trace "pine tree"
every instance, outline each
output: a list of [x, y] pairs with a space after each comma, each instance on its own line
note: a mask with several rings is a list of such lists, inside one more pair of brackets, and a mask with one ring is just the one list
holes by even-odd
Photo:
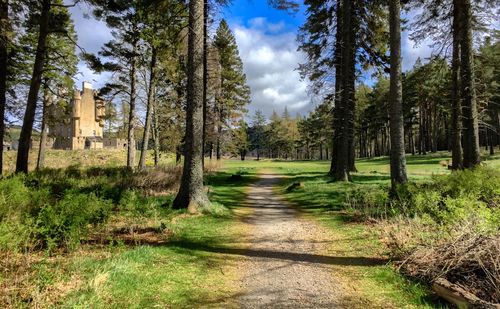
[[[74, 26], [67, 8], [63, 6], [54, 6], [53, 11], [58, 11], [59, 16], [65, 16], [66, 20], [61, 26], [64, 27], [64, 31], [60, 31], [49, 34], [47, 38], [47, 53], [45, 67], [42, 78], [43, 95], [42, 98], [42, 109], [41, 132], [36, 169], [40, 169], [44, 167], [45, 155], [49, 126], [62, 121], [68, 116], [68, 103], [72, 98], [74, 85], [73, 78], [76, 75], [78, 59], [75, 53], [75, 49], [76, 35], [74, 30]], [[27, 31], [27, 41], [34, 41], [30, 37], [35, 31]]]
[[462, 106], [463, 116], [463, 164], [465, 168], [472, 168], [476, 166], [480, 163], [479, 129], [478, 122], [478, 115], [475, 90], [473, 60], [472, 23], [472, 8], [470, 0], [459, 0], [459, 12], [461, 12], [460, 21], [461, 29], [460, 33], [461, 39], [461, 49], [460, 47], [461, 59], [460, 68], [461, 82], [460, 93], [463, 100]]
[[3, 147], [5, 132], [5, 112], [7, 100], [6, 101], [7, 89], [7, 77], [8, 73], [7, 69], [8, 63], [9, 41], [10, 24], [9, 15], [9, 0], [1, 0], [0, 3], [0, 145], [2, 146], [2, 150], [0, 153], [0, 178], [3, 173]]
[[95, 5], [94, 15], [99, 19], [103, 19], [109, 27], [113, 29], [113, 35], [114, 39], [106, 43], [99, 52], [99, 56], [107, 60], [104, 62], [97, 56], [90, 54], [85, 54], [84, 57], [92, 68], [98, 72], [107, 71], [115, 73], [116, 79], [112, 82], [106, 84], [101, 91], [102, 95], [124, 93], [128, 94], [128, 117], [127, 138], [128, 142], [127, 149], [127, 167], [131, 168], [135, 167], [136, 144], [135, 133], [136, 125], [137, 121], [136, 117], [137, 83], [137, 76], [139, 65], [139, 61], [141, 34], [143, 27], [143, 22], [140, 7], [140, 0], [131, 1], [119, 0], [108, 1], [106, 0], [94, 0], [90, 1]]
[[[180, 35], [182, 28], [186, 26], [187, 19], [179, 12], [183, 12], [187, 9], [182, 1], [174, 0], [167, 0], [160, 3], [161, 4], [154, 3], [154, 8], [151, 2], [141, 3], [139, 11], [141, 18], [145, 24], [145, 28], [142, 32], [142, 37], [148, 46], [147, 58], [145, 67], [149, 74], [149, 78], [145, 83], [147, 87], [146, 109], [145, 126], [143, 134], [141, 151], [139, 163], [139, 169], [144, 169], [146, 166], [146, 155], [149, 145], [154, 111], [156, 103], [156, 96], [158, 80], [158, 73], [159, 67], [166, 65], [166, 62], [173, 61], [172, 48], [177, 48], [181, 39]], [[155, 142], [155, 167], [158, 163], [158, 142], [156, 135]], [[160, 57], [164, 59], [157, 59]]]
[[231, 145], [232, 151], [233, 154], [239, 156], [242, 161], [244, 161], [246, 157], [247, 153], [249, 149], [249, 145], [248, 126], [244, 119], [240, 119], [238, 122], [237, 127], [232, 130], [233, 133]]
[[251, 149], [255, 149], [257, 154], [257, 160], [260, 160], [261, 154], [262, 149], [264, 148], [265, 136], [264, 137], [265, 131], [266, 119], [261, 110], [257, 110], [253, 116], [251, 132]]
[[390, 127], [391, 153], [390, 157], [391, 175], [391, 181], [393, 190], [395, 190], [397, 185], [407, 183], [405, 150], [404, 127], [402, 99], [401, 44], [401, 21], [400, 14], [401, 5], [400, 0], [390, 0], [389, 7], [390, 15], [389, 19], [390, 29], [390, 94], [389, 99], [390, 103]]
[[36, 114], [37, 103], [41, 84], [48, 56], [47, 49], [48, 38], [51, 33], [66, 33], [65, 25], [69, 22], [69, 15], [67, 11], [58, 9], [65, 7], [60, 0], [45, 0], [36, 2], [29, 2], [30, 13], [28, 21], [33, 21], [37, 31], [36, 48], [27, 101], [19, 142], [16, 165], [16, 172], [28, 173], [28, 168], [29, 152], [33, 127]]
[[243, 71], [243, 65], [238, 51], [238, 47], [235, 39], [226, 21], [222, 19], [216, 33], [213, 44], [218, 52], [221, 69], [220, 78], [220, 89], [218, 94], [215, 99], [218, 134], [216, 143], [217, 159], [221, 160], [221, 142], [220, 138], [222, 134], [223, 127], [228, 125], [228, 121], [236, 114], [242, 113], [245, 107], [250, 101], [250, 89], [246, 83], [246, 77]]
[[203, 75], [204, 71], [203, 64], [204, 47], [203, 40], [204, 33], [203, 28], [204, 4], [204, 0], [189, 0], [188, 44], [187, 97], [186, 120], [186, 128], [184, 152], [185, 156], [183, 172], [179, 191], [173, 203], [174, 209], [187, 209], [191, 212], [197, 212], [200, 207], [205, 207], [209, 205], [209, 201], [203, 185], [203, 168], [202, 163], [203, 149], [202, 145], [203, 139]]
[[49, 23], [51, 19], [51, 12], [52, 0], [44, 0], [39, 3], [39, 5], [34, 7], [32, 12], [39, 15], [37, 48], [32, 74], [25, 112], [19, 142], [16, 165], [16, 172], [28, 173], [28, 167], [29, 153], [33, 124], [35, 119], [36, 107], [44, 66], [46, 54], [46, 47], [47, 37], [50, 32]]

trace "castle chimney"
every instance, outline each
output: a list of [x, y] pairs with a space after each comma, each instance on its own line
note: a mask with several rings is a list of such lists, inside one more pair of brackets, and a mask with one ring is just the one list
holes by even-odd
[[92, 89], [92, 84], [88, 82], [85, 82], [85, 80], [82, 84], [82, 88], [83, 90], [88, 89], [92, 90], [93, 88]]

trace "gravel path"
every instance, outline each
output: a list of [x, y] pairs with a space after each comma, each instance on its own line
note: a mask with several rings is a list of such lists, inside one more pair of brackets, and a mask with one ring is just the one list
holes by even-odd
[[297, 211], [287, 206], [273, 191], [273, 187], [279, 180], [278, 175], [268, 174], [262, 174], [260, 180], [250, 188], [245, 206], [253, 209], [252, 213], [243, 219], [250, 226], [250, 234], [245, 241], [248, 245], [239, 269], [244, 272], [240, 283], [242, 292], [237, 301], [239, 307], [244, 308], [334, 308], [339, 307], [339, 297], [342, 293], [341, 284], [334, 279], [332, 265], [335, 261], [330, 257], [323, 255], [330, 240], [327, 232], [313, 222], [299, 217]]

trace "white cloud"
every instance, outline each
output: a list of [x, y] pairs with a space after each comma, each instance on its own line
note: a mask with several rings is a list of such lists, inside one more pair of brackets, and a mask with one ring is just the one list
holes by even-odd
[[304, 62], [304, 56], [297, 51], [296, 33], [292, 32], [282, 32], [285, 26], [283, 22], [277, 23], [269, 23], [264, 17], [259, 17], [250, 20], [247, 27], [237, 23], [233, 25], [234, 32], [247, 77], [248, 83], [252, 91], [252, 102], [249, 109], [252, 114], [255, 110], [262, 110], [268, 117], [274, 110], [281, 114], [286, 106], [292, 115], [298, 112], [302, 114], [313, 108], [307, 92], [307, 82], [301, 80], [300, 76], [296, 69], [299, 63]]
[[[71, 8], [70, 9], [78, 38], [78, 45], [87, 52], [97, 53], [103, 45], [105, 43], [112, 39], [111, 31], [104, 22], [97, 20], [91, 16], [91, 10], [90, 6], [82, 4]], [[110, 73], [97, 74], [87, 67], [86, 63], [81, 60], [78, 66], [78, 73], [75, 77], [75, 80], [80, 83], [84, 81], [92, 83], [94, 88], [96, 89], [103, 86], [110, 78]], [[76, 49], [78, 55], [82, 51], [78, 48]], [[77, 85], [75, 86], [79, 87], [82, 85]]]
[[417, 45], [414, 41], [410, 39], [409, 34], [406, 30], [402, 34], [402, 63], [403, 71], [407, 71], [411, 69], [414, 65], [417, 59], [420, 58], [423, 62], [427, 62], [425, 60], [431, 56], [432, 52], [432, 48], [428, 46], [432, 43], [428, 39]]

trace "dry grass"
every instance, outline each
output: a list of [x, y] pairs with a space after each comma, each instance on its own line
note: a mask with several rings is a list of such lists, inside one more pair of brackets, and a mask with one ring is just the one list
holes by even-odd
[[2, 270], [2, 276], [0, 286], [0, 308], [22, 308], [26, 307], [35, 308], [51, 308], [58, 304], [60, 300], [72, 291], [80, 287], [82, 280], [76, 275], [68, 277], [60, 275], [65, 268], [64, 256], [60, 255], [56, 257], [48, 257], [42, 252], [17, 253], [11, 252], [2, 252], [0, 255], [0, 266]]
[[127, 179], [127, 183], [123, 184], [126, 187], [128, 187], [141, 190], [144, 194], [149, 195], [168, 194], [174, 192], [178, 188], [182, 174], [182, 166], [178, 165], [170, 165], [154, 169], [148, 169], [133, 175], [132, 179]]
[[[45, 167], [54, 169], [65, 168], [72, 166], [78, 166], [83, 168], [90, 167], [118, 167], [126, 165], [126, 150], [108, 149], [78, 150], [57, 150], [51, 149], [46, 151]], [[17, 153], [16, 151], [4, 151], [4, 170], [7, 172], [13, 172], [15, 169], [15, 165]], [[38, 149], [30, 150], [29, 159], [29, 170], [35, 170], [38, 153]], [[173, 155], [161, 153], [159, 165], [171, 165], [174, 161]], [[147, 157], [146, 162], [148, 166], [153, 166], [153, 158], [151, 150]], [[136, 158], [139, 158], [141, 152], [137, 151]]]
[[222, 161], [214, 160], [215, 159], [209, 160], [206, 159], [204, 165], [204, 171], [206, 175], [210, 175], [209, 176], [214, 174], [223, 167], [223, 165]]

